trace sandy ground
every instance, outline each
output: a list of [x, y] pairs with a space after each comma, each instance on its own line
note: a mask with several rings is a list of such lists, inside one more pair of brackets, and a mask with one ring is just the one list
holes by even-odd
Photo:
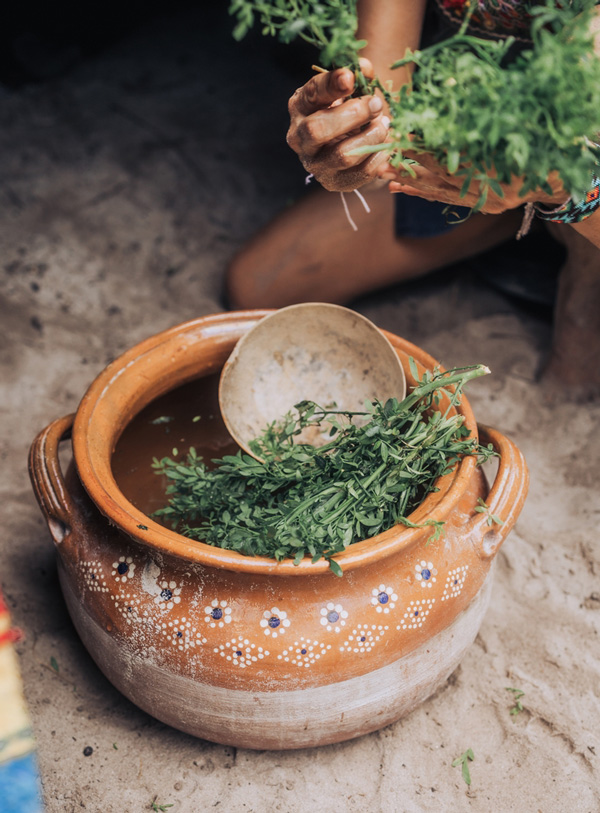
[[[29, 442], [50, 420], [74, 410], [90, 382], [112, 358], [148, 335], [185, 320], [219, 310], [222, 274], [228, 258], [259, 225], [302, 191], [302, 173], [284, 143], [285, 101], [297, 81], [267, 50], [235, 45], [229, 38], [226, 15], [219, 9], [208, 17], [188, 11], [155, 20], [61, 78], [0, 93], [1, 252], [0, 335], [2, 539], [0, 577], [15, 622], [27, 634], [18, 649], [36, 737], [48, 813], [131, 813], [151, 809], [154, 799], [174, 813], [220, 810], [226, 813], [428, 811], [595, 813], [600, 810], [600, 646], [600, 558], [594, 525], [600, 520], [600, 408], [542, 397], [536, 379], [550, 336], [550, 320], [521, 309], [466, 270], [362, 300], [356, 307], [379, 324], [419, 344], [448, 365], [483, 361], [494, 374], [471, 387], [470, 398], [479, 420], [498, 427], [518, 443], [527, 456], [533, 482], [525, 509], [499, 556], [492, 603], [475, 644], [444, 688], [404, 720], [360, 740], [316, 750], [279, 753], [236, 750], [194, 739], [160, 724], [135, 708], [105, 680], [80, 643], [68, 618], [57, 581], [52, 543], [31, 492], [25, 464]], [[450, 762], [469, 747], [475, 753], [470, 790]], [[507, 685], [524, 690], [524, 710], [513, 718]]]

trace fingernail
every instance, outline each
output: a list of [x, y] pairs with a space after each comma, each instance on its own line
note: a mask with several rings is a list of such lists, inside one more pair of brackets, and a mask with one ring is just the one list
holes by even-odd
[[377, 96], [373, 96], [369, 101], [368, 105], [371, 112], [374, 113], [378, 113], [383, 107], [383, 103], [381, 99]]
[[389, 129], [390, 123], [390, 118], [387, 116], [382, 116], [382, 117], [381, 121], [385, 129]]
[[381, 179], [388, 180], [396, 180], [397, 176], [394, 172], [389, 171], [385, 171], [378, 174]]
[[346, 73], [342, 73], [337, 79], [337, 86], [340, 91], [345, 92], [349, 92], [352, 87], [352, 81], [350, 76]]

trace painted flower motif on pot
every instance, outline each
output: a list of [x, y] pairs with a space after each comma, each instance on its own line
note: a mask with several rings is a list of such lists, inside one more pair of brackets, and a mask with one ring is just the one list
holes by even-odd
[[83, 572], [85, 583], [88, 589], [93, 592], [109, 592], [109, 588], [107, 586], [102, 568], [101, 562], [96, 560], [88, 560], [80, 563], [80, 566]]
[[222, 628], [226, 624], [231, 623], [232, 617], [231, 618], [232, 610], [227, 601], [216, 598], [210, 604], [204, 608], [205, 616], [205, 621], [209, 626], [213, 628], [217, 627]]
[[217, 647], [214, 648], [214, 652], [224, 658], [233, 665], [241, 668], [245, 668], [252, 664], [270, 655], [269, 651], [260, 646], [258, 646], [242, 636], [238, 636]]
[[335, 604], [332, 602], [328, 602], [326, 606], [320, 609], [320, 622], [328, 632], [332, 631], [339, 633], [341, 629], [345, 625], [348, 612], [343, 609], [343, 605], [339, 604]]
[[159, 583], [160, 593], [154, 597], [154, 603], [160, 606], [161, 608], [172, 609], [174, 605], [180, 603], [181, 599], [180, 595], [181, 589], [175, 581], [168, 581], [164, 580]]
[[202, 645], [206, 643], [207, 639], [203, 637], [185, 616], [180, 619], [176, 619], [167, 623], [163, 622], [160, 626], [162, 635], [167, 636], [173, 646], [182, 651]]
[[374, 605], [377, 612], [388, 614], [395, 606], [395, 602], [399, 599], [393, 588], [384, 584], [380, 584], [378, 588], [373, 588], [371, 600], [371, 604]]
[[327, 651], [331, 649], [331, 645], [327, 645], [322, 643], [301, 637], [299, 641], [294, 642], [293, 647], [283, 650], [282, 654], [278, 655], [278, 659], [286, 662], [290, 662], [296, 666], [308, 668], [321, 658]]
[[465, 582], [469, 565], [464, 565], [450, 570], [445, 583], [444, 592], [442, 596], [442, 601], [457, 597], [461, 592]]
[[260, 625], [263, 629], [265, 635], [275, 638], [284, 633], [286, 628], [290, 626], [290, 622], [285, 611], [280, 611], [277, 607], [273, 607], [271, 610], [267, 610], [263, 613], [263, 617], [260, 622]]
[[417, 599], [410, 602], [406, 609], [401, 623], [396, 628], [397, 630], [404, 629], [416, 629], [422, 627], [426, 620], [436, 599]]
[[432, 584], [436, 582], [437, 569], [434, 567], [432, 562], [428, 562], [422, 559], [415, 567], [416, 574], [416, 578], [423, 588], [431, 588]]
[[352, 632], [340, 648], [341, 652], [347, 651], [358, 654], [371, 651], [375, 645], [379, 642], [389, 628], [388, 626], [378, 625], [359, 624]]
[[131, 557], [120, 556], [119, 559], [112, 564], [112, 576], [115, 577], [118, 582], [126, 583], [128, 579], [132, 579], [133, 577], [136, 566]]
[[126, 622], [130, 624], [140, 622], [141, 618], [140, 611], [141, 599], [134, 594], [121, 590], [115, 595], [110, 596], [115, 603], [115, 607], [121, 615], [125, 618]]

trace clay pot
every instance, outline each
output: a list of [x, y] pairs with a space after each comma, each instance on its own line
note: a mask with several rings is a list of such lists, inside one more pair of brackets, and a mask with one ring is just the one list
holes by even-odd
[[[193, 735], [224, 744], [261, 749], [300, 748], [345, 740], [383, 727], [415, 708], [446, 680], [476, 636], [489, 601], [494, 557], [521, 510], [528, 485], [524, 459], [513, 443], [497, 431], [479, 426], [480, 438], [499, 452], [499, 466], [491, 490], [474, 458], [467, 457], [410, 516], [416, 524], [431, 519], [445, 521], [445, 535], [430, 543], [431, 530], [400, 526], [352, 546], [337, 558], [345, 576], [332, 575], [326, 562], [311, 563], [252, 558], [187, 539], [148, 517], [161, 504], [162, 482], [150, 470], [151, 458], [191, 444], [213, 456], [231, 448], [218, 414], [216, 392], [218, 374], [239, 338], [267, 312], [252, 311], [204, 317], [166, 331], [137, 345], [107, 367], [92, 384], [75, 415], [59, 419], [42, 431], [31, 446], [30, 467], [33, 487], [57, 548], [60, 582], [71, 617], [81, 639], [104, 674], [129, 699], [156, 718]], [[407, 360], [413, 355], [421, 371], [437, 365], [424, 351], [391, 334], [385, 333], [402, 360], [409, 388], [414, 383]], [[58, 457], [59, 446], [71, 433], [75, 466], [63, 476]], [[474, 511], [480, 497], [504, 523], [489, 525], [485, 514]], [[459, 407], [472, 434], [478, 428], [466, 398]]]

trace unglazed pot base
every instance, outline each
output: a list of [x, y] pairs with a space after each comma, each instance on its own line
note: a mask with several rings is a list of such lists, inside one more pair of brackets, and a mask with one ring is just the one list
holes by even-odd
[[111, 635], [99, 627], [87, 613], [82, 613], [62, 568], [59, 575], [64, 597], [80, 638], [110, 682], [127, 697], [135, 696], [136, 705], [163, 722], [189, 734], [219, 743], [243, 748], [285, 750], [325, 745], [361, 736], [393, 723], [417, 707], [440, 687], [458, 665], [475, 638], [490, 600], [493, 577], [491, 572], [476, 597], [451, 625], [413, 651], [392, 663], [354, 678], [317, 687], [273, 692], [261, 691], [259, 686], [245, 690], [204, 684], [186, 676], [177, 675], [155, 663], [150, 654], [144, 658], [132, 658], [126, 649], [115, 649]]
[[[339, 579], [323, 561], [313, 564], [248, 557], [187, 539], [149, 517], [161, 494], [138, 480], [137, 472], [146, 472], [153, 454], [164, 454], [181, 440], [224, 450], [230, 441], [212, 412], [217, 376], [240, 336], [265, 313], [249, 312], [207, 316], [156, 335], [116, 359], [92, 384], [75, 415], [55, 420], [35, 438], [29, 458], [32, 483], [58, 552], [61, 583], [73, 621], [89, 651], [106, 675], [129, 699], [159, 719], [195, 735], [231, 745], [256, 748], [300, 748], [348, 739], [386, 725], [410, 711], [446, 679], [474, 638], [489, 599], [493, 558], [521, 512], [527, 489], [527, 469], [519, 449], [498, 431], [479, 426], [482, 443], [492, 443], [499, 455], [499, 468], [490, 489], [474, 458], [465, 458], [409, 517], [415, 523], [444, 521], [445, 535], [432, 542], [430, 527], [397, 527], [353, 545], [336, 558], [345, 574]], [[412, 355], [421, 371], [437, 365], [424, 351], [393, 335], [387, 334], [403, 365], [409, 387], [414, 385], [407, 359]], [[72, 430], [75, 466], [64, 477], [58, 457], [59, 445]], [[458, 408], [472, 434], [478, 429], [466, 398]], [[475, 511], [482, 499], [502, 524], [489, 524], [486, 514]], [[191, 437], [187, 432], [196, 406], [204, 412]], [[177, 406], [182, 392], [194, 398], [204, 390], [196, 403]]]

